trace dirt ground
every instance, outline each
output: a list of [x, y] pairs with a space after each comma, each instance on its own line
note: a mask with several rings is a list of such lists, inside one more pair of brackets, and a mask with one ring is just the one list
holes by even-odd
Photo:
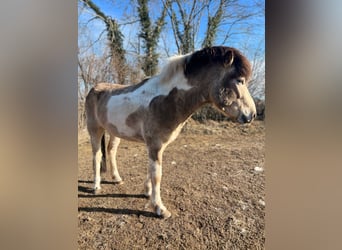
[[163, 164], [163, 176], [161, 186], [161, 196], [164, 204], [172, 214], [171, 218], [164, 220], [157, 218], [149, 207], [145, 207], [149, 201], [142, 196], [148, 161], [146, 150], [143, 144], [122, 140], [119, 147], [117, 160], [120, 174], [124, 181], [124, 185], [114, 185], [108, 173], [104, 174], [101, 193], [97, 195], [92, 194], [93, 178], [91, 148], [86, 130], [79, 131], [78, 146], [79, 153], [78, 160], [78, 225], [79, 229], [78, 240], [79, 249], [265, 249], [265, 122], [256, 121], [249, 125], [241, 125], [230, 122], [216, 122], [210, 121], [203, 124], [190, 120], [176, 140], [164, 151]]

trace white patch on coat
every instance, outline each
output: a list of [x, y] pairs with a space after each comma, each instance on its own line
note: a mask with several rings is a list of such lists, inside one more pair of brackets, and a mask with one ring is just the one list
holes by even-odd
[[178, 136], [181, 131], [187, 120], [186, 121], [178, 125], [178, 126], [172, 133], [167, 143], [168, 144], [174, 141]]
[[253, 115], [251, 114], [256, 114], [256, 107], [253, 99], [246, 85], [244, 84], [238, 84], [238, 88], [241, 96], [243, 96], [241, 111], [245, 116], [250, 117]]
[[[132, 92], [125, 93], [111, 96], [107, 104], [108, 122], [115, 126], [118, 131], [119, 136], [125, 136], [130, 137], [136, 135], [137, 131], [126, 125], [126, 118], [132, 113], [141, 107], [147, 107], [153, 98], [160, 95], [168, 95], [171, 90], [175, 87], [180, 90], [189, 90], [192, 86], [188, 84], [187, 80], [184, 75], [183, 71], [179, 70], [172, 78], [170, 78], [168, 82], [161, 82], [167, 72], [167, 68], [174, 67], [173, 65], [168, 66], [163, 70], [161, 74], [154, 77], [146, 81], [146, 83]], [[178, 61], [181, 58], [177, 58]], [[170, 63], [174, 64], [175, 62]]]

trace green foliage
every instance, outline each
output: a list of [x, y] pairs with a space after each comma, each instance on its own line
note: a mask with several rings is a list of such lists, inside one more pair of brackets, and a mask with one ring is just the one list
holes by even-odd
[[202, 44], [203, 47], [208, 47], [213, 46], [215, 39], [217, 34], [218, 28], [221, 22], [223, 14], [224, 0], [220, 0], [220, 4], [214, 16], [210, 17], [210, 15], [208, 18], [208, 22], [205, 39], [204, 40]]
[[105, 17], [106, 15], [100, 10], [96, 4], [95, 4], [90, 0], [81, 0], [82, 2], [90, 8], [100, 17]]
[[123, 48], [123, 39], [124, 37], [122, 33], [119, 28], [119, 26], [115, 19], [109, 18], [109, 16], [106, 22], [107, 35], [109, 42], [109, 46], [111, 49], [112, 57], [113, 55], [119, 57], [120, 60], [124, 60], [125, 56], [125, 51]]
[[156, 49], [160, 34], [165, 23], [166, 11], [168, 0], [164, 6], [161, 16], [159, 17], [154, 25], [151, 24], [151, 20], [149, 14], [148, 4], [148, 0], [138, 0], [138, 11], [141, 28], [139, 35], [143, 40], [143, 47], [145, 50], [145, 54], [143, 60], [142, 68], [146, 76], [151, 76], [157, 74], [158, 59], [159, 55], [156, 53]]
[[99, 7], [90, 0], [81, 0], [82, 2], [94, 11], [98, 18], [104, 21], [106, 26], [107, 36], [111, 53], [111, 58], [112, 62], [115, 66], [118, 76], [119, 83], [125, 83], [125, 64], [126, 66], [125, 57], [126, 52], [123, 47], [123, 39], [124, 37], [116, 20], [110, 17], [105, 15], [99, 8]]
[[[194, 51], [194, 36], [193, 31], [194, 33], [193, 27], [191, 23], [191, 18], [181, 7], [180, 1], [176, 1], [177, 4], [179, 8], [181, 18], [179, 20], [172, 5], [170, 5], [170, 15], [172, 27], [175, 35], [176, 44], [177, 44], [179, 51], [180, 54], [186, 54]], [[181, 31], [181, 24], [183, 27], [183, 31]]]
[[228, 118], [226, 117], [213, 107], [210, 105], [206, 105], [204, 106], [193, 114], [192, 117], [193, 119], [197, 121], [202, 122], [209, 120], [220, 121], [228, 120]]

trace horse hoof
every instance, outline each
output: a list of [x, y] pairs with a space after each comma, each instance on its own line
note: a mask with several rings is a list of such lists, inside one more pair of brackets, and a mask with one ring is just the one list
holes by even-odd
[[96, 195], [100, 194], [101, 190], [102, 189], [94, 189], [93, 191], [94, 195]]
[[171, 214], [167, 209], [161, 210], [159, 207], [155, 209], [157, 211], [155, 211], [160, 218], [163, 219], [167, 219], [171, 217]]
[[120, 185], [124, 184], [124, 181], [120, 180], [121, 181], [114, 181], [115, 186], [116, 185]]
[[165, 220], [166, 219], [170, 218], [171, 217], [171, 213], [167, 210], [166, 210], [162, 212], [160, 216], [161, 218]]

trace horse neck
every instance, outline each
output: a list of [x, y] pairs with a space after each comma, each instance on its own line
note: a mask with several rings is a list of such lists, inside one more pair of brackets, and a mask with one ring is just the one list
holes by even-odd
[[179, 98], [181, 101], [181, 108], [177, 109], [182, 113], [182, 116], [186, 118], [190, 116], [197, 110], [205, 104], [210, 103], [209, 96], [209, 90], [202, 87], [196, 86], [191, 89], [187, 91], [181, 91]]

